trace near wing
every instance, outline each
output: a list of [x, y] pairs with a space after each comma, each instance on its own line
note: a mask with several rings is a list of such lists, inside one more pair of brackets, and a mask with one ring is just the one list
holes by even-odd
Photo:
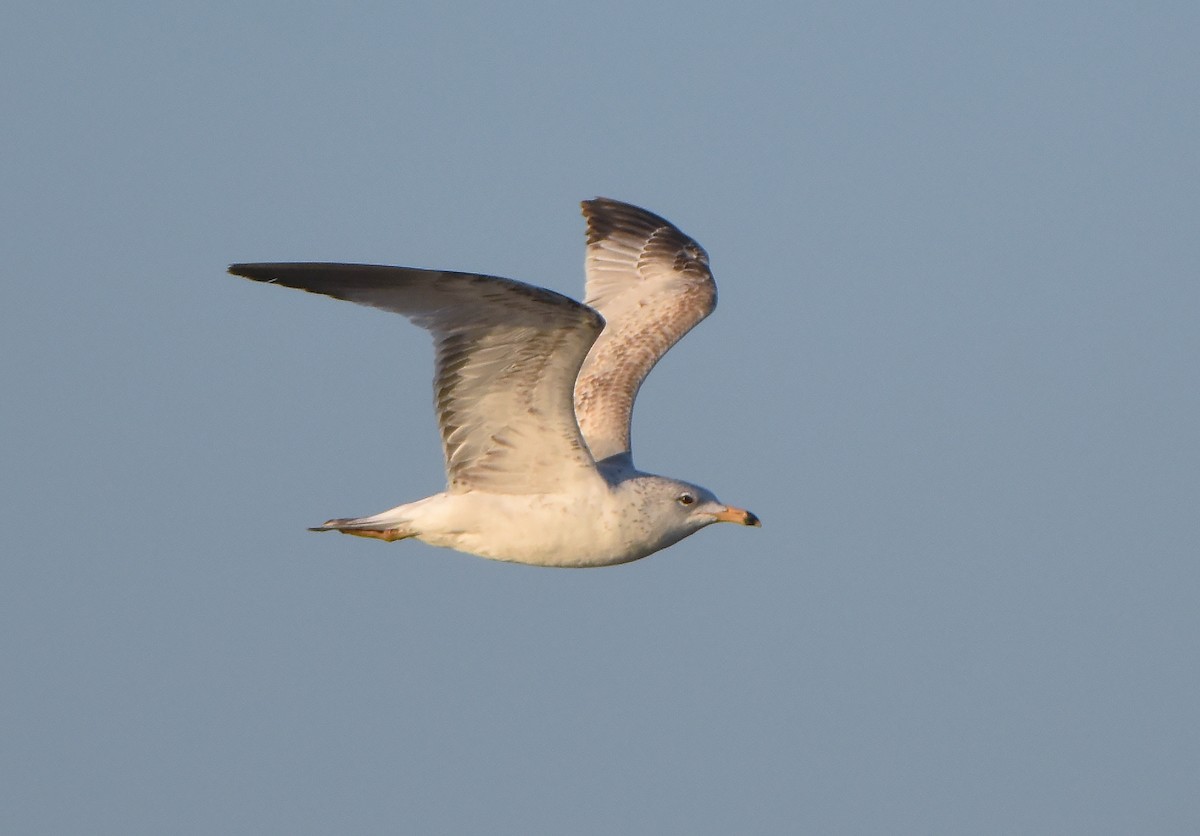
[[575, 419], [571, 392], [581, 364], [604, 322], [596, 312], [560, 294], [506, 279], [473, 274], [371, 265], [310, 263], [232, 264], [229, 272], [258, 281], [275, 283], [402, 314], [433, 333], [436, 354], [435, 405], [442, 438], [449, 491], [473, 490], [512, 494], [553, 492], [572, 482], [599, 477]]
[[630, 422], [634, 400], [645, 377], [664, 353], [716, 307], [716, 289], [705, 250], [665, 219], [637, 207], [605, 198], [582, 202], [583, 213], [587, 221], [586, 304], [601, 313], [607, 325], [589, 352], [575, 386], [575, 413], [584, 437], [596, 461], [630, 451]]

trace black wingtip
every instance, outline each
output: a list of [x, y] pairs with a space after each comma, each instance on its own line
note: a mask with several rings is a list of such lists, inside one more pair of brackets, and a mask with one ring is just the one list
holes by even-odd
[[236, 263], [228, 266], [227, 271], [230, 274], [258, 281], [268, 281], [274, 278], [270, 269], [271, 265], [264, 264], [242, 263]]
[[661, 229], [671, 230], [675, 235], [685, 241], [690, 239], [669, 221], [661, 216], [633, 204], [605, 197], [597, 197], [593, 199], [581, 201], [582, 213], [587, 222], [587, 243], [590, 245], [610, 237], [616, 230], [625, 230], [648, 236]]

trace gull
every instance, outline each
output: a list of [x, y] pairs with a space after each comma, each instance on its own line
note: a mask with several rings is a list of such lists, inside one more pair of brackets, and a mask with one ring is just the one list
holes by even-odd
[[314, 529], [392, 541], [410, 538], [495, 560], [555, 567], [591, 567], [621, 564], [643, 558], [719, 521], [759, 527], [759, 519], [749, 511], [721, 503], [707, 488], [635, 469], [630, 444], [632, 404], [644, 379], [663, 354], [716, 308], [716, 289], [705, 250], [668, 221], [641, 208], [605, 197], [581, 203], [587, 225], [586, 302], [510, 279], [471, 273], [360, 264], [316, 263], [232, 264], [229, 273], [398, 313], [431, 332], [435, 343], [434, 401], [442, 442], [448, 487], [442, 492], [371, 516], [333, 519]]

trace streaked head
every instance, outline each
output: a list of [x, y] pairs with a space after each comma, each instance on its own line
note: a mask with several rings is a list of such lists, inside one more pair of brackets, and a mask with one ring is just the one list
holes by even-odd
[[664, 477], [644, 475], [632, 481], [636, 485], [631, 485], [640, 496], [639, 515], [666, 541], [663, 545], [675, 542], [713, 523], [730, 522], [745, 526], [761, 527], [760, 519], [750, 511], [723, 503], [709, 490], [700, 486]]

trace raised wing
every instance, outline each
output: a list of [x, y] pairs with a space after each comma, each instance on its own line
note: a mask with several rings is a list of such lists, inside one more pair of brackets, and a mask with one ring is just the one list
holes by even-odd
[[432, 332], [436, 348], [435, 405], [442, 438], [449, 491], [460, 492], [474, 489], [511, 494], [552, 492], [571, 482], [600, 478], [575, 420], [571, 392], [582, 362], [604, 324], [597, 312], [557, 293], [510, 280], [474, 274], [357, 264], [288, 263], [231, 265], [229, 272], [258, 281], [278, 284], [399, 313]]
[[601, 312], [607, 325], [588, 353], [575, 386], [575, 410], [580, 428], [596, 461], [630, 451], [630, 424], [634, 400], [645, 377], [666, 351], [716, 308], [716, 288], [704, 249], [665, 219], [637, 207], [602, 197], [581, 203], [587, 223], [586, 304]]

